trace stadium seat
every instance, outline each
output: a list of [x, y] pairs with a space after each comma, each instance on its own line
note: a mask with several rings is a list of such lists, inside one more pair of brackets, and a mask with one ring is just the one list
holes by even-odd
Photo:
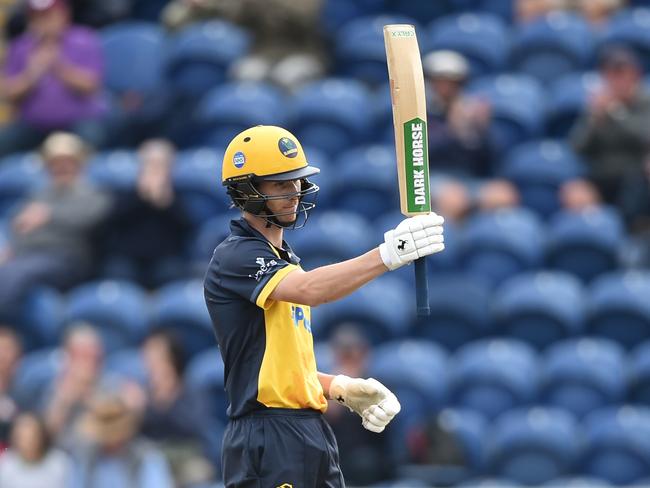
[[230, 234], [230, 221], [241, 217], [241, 212], [233, 209], [225, 213], [218, 214], [201, 224], [190, 244], [190, 254], [191, 260], [199, 266], [205, 267], [211, 258], [215, 248], [219, 244]]
[[106, 65], [105, 84], [113, 92], [122, 93], [131, 91], [145, 93], [159, 87], [163, 81], [163, 69], [165, 54], [165, 40], [162, 29], [158, 24], [141, 22], [127, 22], [115, 23], [103, 29], [101, 35]]
[[158, 327], [169, 328], [177, 334], [189, 357], [216, 345], [216, 343], [211, 320], [204, 301], [203, 285], [202, 280], [179, 281], [171, 283], [159, 288], [153, 297], [152, 312], [150, 327], [154, 328]]
[[253, 82], [232, 82], [217, 86], [207, 92], [200, 102], [196, 112], [195, 121], [199, 133], [198, 137], [203, 145], [225, 148], [235, 135], [244, 130], [257, 125], [275, 125], [285, 127], [290, 123], [290, 111], [289, 102], [278, 88], [268, 84]]
[[629, 402], [650, 405], [650, 340], [645, 342], [636, 347], [628, 358], [628, 374], [629, 396]]
[[611, 484], [604, 480], [594, 477], [577, 476], [573, 477], [565, 477], [552, 480], [544, 484], [543, 486], [553, 487], [574, 488], [604, 488], [612, 486]]
[[[466, 276], [462, 274], [441, 274], [429, 278], [429, 302], [432, 314], [427, 317], [418, 318], [411, 329], [409, 334], [419, 338], [431, 340], [443, 346], [448, 350], [455, 350], [465, 344], [485, 336], [491, 328], [492, 324], [490, 317], [490, 290], [486, 283], [473, 277]], [[413, 272], [408, 273], [413, 287]]]
[[225, 390], [224, 375], [224, 366], [219, 349], [215, 347], [211, 347], [195, 356], [189, 364], [185, 375], [185, 379], [189, 388], [202, 391], [209, 400], [208, 408], [212, 417], [221, 420], [223, 423], [228, 421], [227, 413], [228, 401]]
[[468, 221], [459, 237], [458, 248], [459, 267], [473, 276], [478, 276], [494, 284], [499, 284], [520, 272], [535, 268], [541, 264], [544, 238], [540, 222], [536, 215], [529, 210], [522, 208], [509, 208], [488, 212], [483, 212], [476, 215]]
[[[486, 12], [499, 17], [510, 25], [513, 21], [514, 13], [514, 6], [512, 0], [471, 0], [472, 8], [477, 10]], [[455, 0], [452, 1], [453, 4]]]
[[478, 411], [491, 419], [503, 412], [514, 407], [530, 404], [536, 399], [538, 383], [538, 370], [535, 352], [523, 342], [509, 339], [486, 339], [470, 343], [459, 349], [454, 356], [450, 373], [452, 378], [452, 401], [454, 405]]
[[407, 286], [397, 278], [385, 276], [371, 282], [345, 298], [322, 305], [312, 310], [312, 329], [315, 340], [323, 340], [330, 337], [338, 326], [346, 322], [353, 322], [359, 326], [362, 332], [371, 343], [376, 344], [392, 339], [404, 337], [415, 315], [415, 301]]
[[488, 425], [485, 419], [478, 413], [471, 410], [451, 408], [444, 408], [438, 415], [438, 419], [445, 430], [453, 435], [460, 446], [468, 468], [473, 472], [479, 472], [483, 471], [485, 462], [485, 448], [487, 439]]
[[585, 312], [585, 298], [581, 283], [573, 276], [560, 272], [539, 271], [539, 272], [520, 274], [510, 279], [497, 290], [492, 302], [492, 311], [496, 328], [496, 334], [519, 339], [540, 350], [556, 341], [581, 334], [584, 326]]
[[337, 66], [337, 71], [341, 76], [354, 78], [370, 84], [381, 84], [386, 82], [388, 78], [385, 47], [384, 43], [383, 26], [389, 24], [416, 24], [415, 19], [398, 15], [378, 15], [380, 16], [363, 17], [354, 19], [344, 24], [337, 32], [335, 38], [335, 55]]
[[143, 358], [141, 349], [127, 348], [115, 351], [106, 358], [104, 365], [104, 373], [111, 377], [115, 377], [119, 379], [124, 379], [137, 382], [141, 385], [146, 385], [148, 378], [148, 373]]
[[393, 480], [377, 483], [369, 486], [369, 488], [425, 488], [429, 486], [425, 481], [420, 480], [416, 478], [401, 478]]
[[97, 186], [107, 191], [120, 194], [135, 190], [137, 177], [139, 172], [140, 166], [136, 152], [128, 149], [117, 149], [98, 153], [93, 156], [86, 169], [86, 174], [89, 180]]
[[40, 159], [36, 153], [18, 153], [0, 159], [0, 218], [9, 218], [26, 197], [46, 183], [47, 177]]
[[624, 228], [621, 218], [614, 209], [605, 207], [594, 207], [579, 211], [560, 211], [550, 221], [547, 234], [547, 244], [545, 254], [545, 261], [548, 267], [570, 273], [587, 282], [606, 272], [616, 269], [618, 262], [618, 254], [624, 238]]
[[186, 96], [195, 97], [203, 94], [226, 79], [226, 72], [231, 63], [245, 56], [249, 48], [251, 41], [247, 32], [233, 24], [220, 20], [210, 20], [189, 25], [171, 38], [166, 65], [166, 76], [175, 90]]
[[555, 140], [546, 139], [522, 144], [509, 151], [504, 162], [498, 170], [498, 175], [512, 182], [516, 185], [520, 195], [522, 205], [535, 211], [543, 218], [548, 218], [560, 209], [558, 194], [561, 185], [567, 181], [581, 177], [586, 173], [586, 166], [566, 143]]
[[206, 147], [185, 150], [179, 153], [172, 175], [173, 183], [179, 199], [188, 212], [193, 223], [197, 227], [212, 217], [225, 213], [229, 208], [231, 201], [221, 183], [221, 163], [223, 151]]
[[591, 334], [611, 339], [629, 349], [634, 347], [650, 337], [650, 279], [650, 274], [646, 271], [630, 271], [628, 272], [615, 272], [604, 276], [597, 280], [590, 288], [588, 298], [587, 332]]
[[148, 300], [144, 290], [138, 285], [133, 282], [105, 280], [84, 283], [70, 290], [67, 295], [67, 306], [65, 312], [65, 323], [69, 324], [77, 321], [86, 321], [96, 327], [102, 338], [105, 350], [110, 353], [122, 348], [138, 344], [145, 334], [149, 316]]
[[19, 364], [14, 381], [16, 385], [16, 401], [19, 406], [26, 410], [38, 410], [43, 408], [43, 402], [52, 382], [60, 370], [63, 359], [59, 348], [45, 348], [34, 351], [23, 356]]
[[607, 46], [625, 44], [636, 51], [641, 62], [644, 66], [645, 71], [650, 70], [650, 8], [638, 7], [640, 8], [625, 9], [615, 14], [607, 24], [604, 32], [599, 38], [599, 47], [601, 51]]
[[325, 32], [333, 36], [336, 31], [352, 19], [381, 13], [385, 11], [387, 0], [325, 0], [323, 4], [321, 11], [320, 23]]
[[397, 15], [404, 15], [423, 23], [428, 22], [441, 17], [451, 12], [451, 8], [448, 2], [405, 2], [401, 0], [387, 0], [386, 10]]
[[358, 214], [347, 211], [327, 211], [321, 212], [315, 211], [304, 228], [286, 235], [286, 239], [301, 259], [301, 265], [307, 271], [326, 264], [330, 264], [355, 257], [370, 250], [379, 244], [373, 239], [374, 232], [368, 221]]
[[[468, 93], [473, 96], [485, 99], [490, 103], [492, 111], [492, 118], [489, 128], [489, 138], [494, 149], [498, 154], [502, 154], [515, 145], [540, 136], [543, 130], [546, 95], [540, 83], [530, 76], [519, 74], [500, 74], [493, 77], [483, 77], [471, 83], [468, 88]], [[526, 100], [525, 105], [520, 101]]]
[[373, 121], [373, 110], [371, 106], [371, 94], [364, 84], [356, 80], [336, 78], [329, 78], [323, 80], [307, 84], [295, 94], [293, 107], [295, 111], [296, 118], [293, 122], [293, 131], [299, 139], [303, 145], [316, 147], [329, 155], [334, 156], [345, 150], [364, 143], [370, 138]]
[[606, 339], [592, 338], [582, 338], [580, 339], [563, 341], [552, 346], [545, 352], [541, 375], [541, 400], [546, 404], [569, 411], [579, 418], [596, 409], [625, 401], [626, 388], [625, 359], [624, 351], [619, 345]]
[[581, 448], [578, 425], [572, 415], [562, 410], [550, 408], [535, 407], [528, 409], [520, 409], [505, 413], [497, 419], [490, 437], [490, 446], [488, 450], [488, 462], [490, 471], [496, 475], [516, 481], [523, 484], [536, 486], [572, 472], [579, 458]]
[[577, 119], [584, 111], [590, 98], [602, 84], [602, 80], [598, 74], [593, 72], [583, 72], [585, 73], [570, 74], [559, 78], [548, 86], [548, 99], [546, 104], [545, 131], [548, 137], [559, 138], [566, 138]]
[[563, 75], [583, 70], [592, 61], [594, 45], [594, 34], [586, 20], [580, 15], [561, 12], [552, 12], [533, 21], [520, 24], [515, 30], [512, 41], [513, 48], [510, 53], [510, 66], [516, 71], [530, 75], [544, 83], [548, 83]]
[[521, 488], [523, 486], [511, 480], [501, 479], [493, 477], [484, 477], [482, 478], [473, 478], [465, 482], [461, 483], [456, 486], [459, 488]]
[[464, 55], [469, 60], [471, 76], [475, 77], [500, 71], [505, 65], [509, 48], [509, 40], [506, 26], [500, 18], [490, 14], [474, 12], [451, 15], [435, 20], [427, 27], [428, 47], [423, 46], [423, 52], [446, 49], [457, 51]]
[[646, 407], [625, 406], [618, 408], [606, 408], [592, 413], [585, 419], [584, 424], [586, 447], [583, 463], [583, 472], [606, 480], [615, 485], [631, 485], [650, 475], [650, 410]]
[[396, 155], [394, 146], [382, 145], [370, 145], [355, 148], [345, 152], [338, 157], [335, 162], [335, 167], [331, 169], [337, 176], [332, 181], [328, 192], [331, 200], [335, 202], [338, 208], [359, 213], [368, 219], [372, 220], [389, 211], [399, 208], [399, 201], [396, 166]]

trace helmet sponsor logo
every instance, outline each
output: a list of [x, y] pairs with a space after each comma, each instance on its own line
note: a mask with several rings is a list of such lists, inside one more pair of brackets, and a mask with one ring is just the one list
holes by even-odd
[[298, 152], [298, 147], [294, 141], [286, 137], [283, 137], [279, 139], [278, 145], [279, 149], [284, 156], [289, 158], [293, 158], [297, 156]]
[[243, 167], [246, 161], [246, 160], [245, 156], [243, 152], [239, 151], [240, 152], [236, 152], [233, 156], [233, 162], [234, 166], [238, 169]]

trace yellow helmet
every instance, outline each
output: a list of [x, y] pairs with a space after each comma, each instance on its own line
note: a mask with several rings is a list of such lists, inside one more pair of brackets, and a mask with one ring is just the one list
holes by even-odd
[[229, 144], [225, 152], [222, 165], [222, 184], [227, 185], [235, 182], [253, 178], [260, 180], [286, 180], [303, 178], [317, 174], [321, 170], [309, 166], [303, 149], [296, 137], [286, 129], [275, 126], [264, 126], [260, 125], [246, 130], [235, 136]]
[[[246, 130], [235, 136], [226, 149], [222, 164], [222, 182], [236, 207], [265, 219], [269, 225], [296, 228], [301, 227], [306, 221], [309, 213], [315, 206], [315, 199], [319, 187], [306, 178], [318, 174], [321, 170], [308, 164], [304, 151], [296, 137], [290, 132], [280, 127], [259, 125]], [[271, 199], [297, 197], [301, 200], [296, 219], [290, 223], [282, 222], [277, 218], [282, 214], [273, 214], [265, 203]], [[300, 180], [300, 190], [295, 194], [268, 196], [261, 193], [255, 184], [261, 181], [284, 181], [287, 180]]]

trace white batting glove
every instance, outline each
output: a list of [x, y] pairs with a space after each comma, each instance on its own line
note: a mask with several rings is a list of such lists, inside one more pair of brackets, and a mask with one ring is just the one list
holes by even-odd
[[329, 398], [336, 400], [362, 417], [362, 426], [366, 429], [376, 433], [382, 432], [386, 426], [401, 409], [401, 405], [394, 394], [378, 381], [372, 378], [367, 379], [353, 378], [343, 375], [337, 375], [332, 380], [329, 391]]
[[421, 257], [442, 251], [444, 247], [443, 225], [443, 217], [433, 213], [408, 218], [402, 221], [395, 229], [387, 231], [384, 235], [384, 242], [379, 247], [381, 257], [383, 262], [389, 270], [394, 270]]

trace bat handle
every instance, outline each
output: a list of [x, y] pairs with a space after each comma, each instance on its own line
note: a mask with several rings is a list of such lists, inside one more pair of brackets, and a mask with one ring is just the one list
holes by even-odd
[[426, 261], [425, 256], [416, 260], [414, 264], [416, 285], [416, 293], [417, 315], [419, 317], [425, 317], [430, 315], [428, 284]]

